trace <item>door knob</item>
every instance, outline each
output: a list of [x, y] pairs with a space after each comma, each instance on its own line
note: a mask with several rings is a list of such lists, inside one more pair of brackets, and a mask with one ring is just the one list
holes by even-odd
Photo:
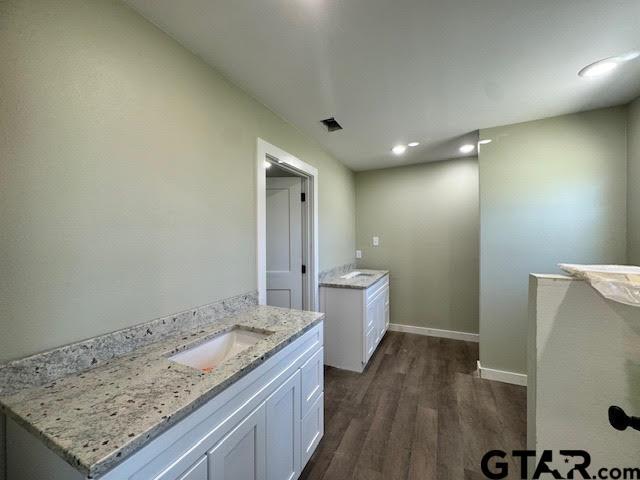
[[608, 410], [608, 415], [609, 421], [612, 427], [616, 429], [621, 431], [626, 429], [626, 428], [630, 427], [636, 430], [640, 430], [640, 417], [635, 417], [627, 415], [624, 410], [620, 407], [616, 406], [610, 406]]

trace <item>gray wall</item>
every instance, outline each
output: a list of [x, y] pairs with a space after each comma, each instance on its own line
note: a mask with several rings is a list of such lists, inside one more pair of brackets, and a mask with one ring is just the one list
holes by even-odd
[[[363, 251], [363, 258], [357, 262], [360, 267], [389, 269], [391, 276], [391, 322], [399, 324], [478, 333], [478, 162], [473, 158], [356, 173], [357, 207], [357, 247]], [[380, 237], [380, 247], [372, 247], [371, 239], [374, 234]]]
[[522, 373], [526, 373], [526, 352], [528, 273], [557, 273], [557, 262], [592, 263], [624, 263], [626, 259], [626, 108], [616, 107], [519, 124], [482, 130], [479, 137], [493, 139], [492, 143], [482, 146], [479, 154], [480, 174], [480, 359], [483, 367]]
[[628, 262], [634, 265], [640, 265], [640, 97], [629, 105], [628, 114], [628, 126], [627, 130], [628, 140], [628, 178], [627, 182], [628, 190], [628, 221], [627, 225], [628, 233]]
[[256, 289], [256, 258], [255, 173], [256, 137], [261, 137], [319, 168], [320, 269], [353, 262], [355, 241], [355, 189], [353, 173], [270, 111], [222, 78], [219, 74], [129, 8], [110, 0], [8, 0], [0, 3], [0, 221], [0, 362]]

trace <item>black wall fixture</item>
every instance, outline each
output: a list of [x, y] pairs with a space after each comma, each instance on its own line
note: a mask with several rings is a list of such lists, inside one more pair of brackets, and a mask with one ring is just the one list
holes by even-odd
[[640, 417], [628, 416], [621, 407], [615, 406], [610, 406], [608, 410], [608, 415], [609, 421], [612, 427], [618, 430], [622, 431], [630, 427], [636, 430], [640, 430]]

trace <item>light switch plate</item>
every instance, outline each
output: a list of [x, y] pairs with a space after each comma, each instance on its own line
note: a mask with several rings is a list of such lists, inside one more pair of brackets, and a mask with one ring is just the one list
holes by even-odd
[[356, 250], [356, 254], [355, 255], [357, 259], [361, 259], [362, 257], [362, 251], [360, 250]]
[[372, 240], [372, 243], [374, 247], [380, 246], [379, 245], [379, 238], [378, 236], [374, 236]]

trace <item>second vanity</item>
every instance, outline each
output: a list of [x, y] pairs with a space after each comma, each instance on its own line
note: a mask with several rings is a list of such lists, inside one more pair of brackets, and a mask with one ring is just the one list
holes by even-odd
[[324, 279], [320, 283], [320, 301], [321, 309], [325, 314], [325, 330], [327, 341], [325, 349], [325, 364], [334, 367], [359, 372], [363, 371], [389, 327], [389, 272], [385, 270], [358, 269], [344, 274], [340, 274]]
[[0, 396], [1, 409], [7, 416], [8, 480], [42, 479], [55, 480], [99, 479], [104, 480], [293, 480], [298, 477], [323, 436], [323, 314], [263, 306], [253, 306], [218, 323], [201, 327], [195, 332], [182, 332], [115, 358], [96, 368], [63, 377], [55, 381]]

